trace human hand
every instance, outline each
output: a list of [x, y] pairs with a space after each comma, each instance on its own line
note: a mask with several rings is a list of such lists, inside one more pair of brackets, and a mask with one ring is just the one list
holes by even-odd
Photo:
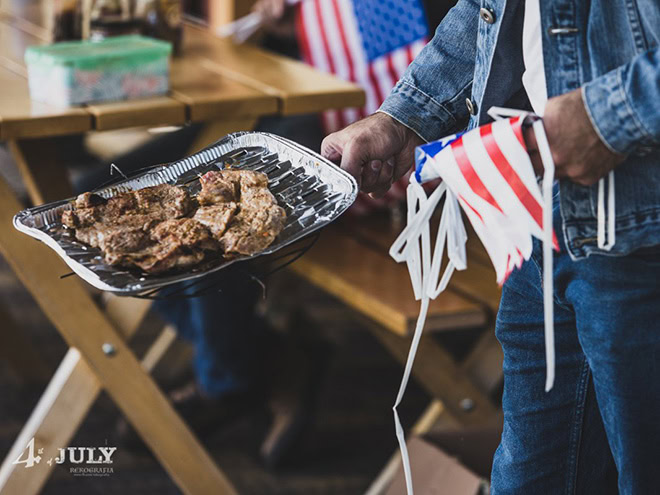
[[[555, 163], [555, 178], [566, 178], [576, 183], [587, 186], [594, 184], [624, 160], [625, 156], [610, 151], [600, 139], [587, 114], [582, 98], [581, 91], [577, 89], [568, 93], [549, 99], [546, 105], [543, 120], [544, 127], [553, 159]], [[539, 173], [544, 169], [539, 153], [535, 135], [531, 127], [525, 130], [524, 136], [528, 151], [535, 169]]]
[[286, 9], [286, 0], [258, 0], [254, 5], [252, 9], [253, 12], [261, 14], [264, 19], [268, 22], [274, 22], [283, 17]]
[[378, 112], [326, 137], [323, 141], [321, 148], [322, 155], [332, 161], [340, 162], [340, 166], [356, 179], [362, 191], [369, 193], [372, 197], [380, 198], [387, 192], [393, 183], [407, 172], [414, 164], [414, 147], [425, 143], [418, 135], [386, 114]]

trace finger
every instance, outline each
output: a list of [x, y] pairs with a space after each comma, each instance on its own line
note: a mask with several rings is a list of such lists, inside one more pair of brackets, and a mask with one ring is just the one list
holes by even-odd
[[362, 172], [362, 178], [361, 189], [365, 192], [370, 192], [373, 190], [373, 186], [378, 182], [379, 177], [382, 167], [382, 162], [379, 160], [374, 160], [369, 163], [363, 167]]
[[356, 180], [360, 181], [364, 165], [371, 161], [372, 158], [363, 140], [352, 140], [344, 147], [340, 164], [341, 168], [353, 176]]
[[273, 6], [274, 4], [274, 17], [275, 19], [279, 19], [283, 16], [285, 9], [285, 2], [282, 0], [275, 0]]
[[536, 135], [534, 131], [532, 126], [528, 126], [523, 128], [523, 136], [528, 153], [530, 153], [538, 151], [538, 144], [536, 139]]
[[377, 181], [375, 185], [373, 186], [371, 196], [375, 198], [380, 198], [384, 196], [390, 189], [393, 183], [394, 179], [393, 175], [394, 173], [394, 167], [391, 160], [384, 163]]
[[[538, 151], [530, 151], [529, 156], [534, 170], [537, 175], [542, 175], [544, 168], [541, 157]], [[557, 176], [557, 169], [554, 174]]]
[[325, 137], [321, 145], [321, 155], [325, 158], [339, 164], [341, 159], [345, 142], [341, 135], [341, 132], [336, 132]]

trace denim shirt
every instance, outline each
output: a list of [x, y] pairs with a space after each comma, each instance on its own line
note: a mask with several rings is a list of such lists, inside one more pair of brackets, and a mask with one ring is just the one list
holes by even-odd
[[[580, 88], [589, 118], [604, 144], [612, 150], [626, 155], [626, 160], [616, 168], [616, 245], [608, 252], [597, 249], [597, 185], [585, 187], [563, 179], [560, 184], [561, 211], [567, 248], [573, 260], [595, 254], [624, 255], [643, 247], [660, 244], [660, 52], [660, 1], [652, 0], [540, 0], [543, 52], [548, 98]], [[492, 105], [529, 108], [523, 87], [522, 30], [525, 0], [459, 0], [437, 29], [434, 37], [410, 66], [379, 110], [390, 115], [428, 141], [484, 124], [489, 119], [486, 112]]]

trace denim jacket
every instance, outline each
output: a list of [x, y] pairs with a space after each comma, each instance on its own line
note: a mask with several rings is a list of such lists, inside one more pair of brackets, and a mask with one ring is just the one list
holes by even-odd
[[[623, 255], [643, 247], [660, 244], [660, 51], [660, 2], [656, 0], [540, 0], [543, 51], [548, 98], [580, 88], [588, 115], [605, 145], [612, 150], [627, 155], [626, 159], [616, 170], [616, 243], [609, 253], [598, 249], [596, 235], [597, 186], [584, 187], [563, 179], [560, 184], [561, 211], [567, 247], [572, 259], [580, 259], [593, 253]], [[522, 29], [525, 0], [459, 0], [437, 29], [434, 37], [414, 61], [379, 109], [411, 129], [427, 141], [484, 124], [488, 119], [486, 112], [493, 105], [523, 108], [528, 104], [521, 80], [524, 69], [522, 55]]]

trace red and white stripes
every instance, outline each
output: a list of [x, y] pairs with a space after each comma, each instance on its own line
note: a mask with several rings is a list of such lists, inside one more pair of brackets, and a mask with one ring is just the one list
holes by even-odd
[[303, 55], [306, 61], [317, 68], [358, 84], [366, 91], [366, 103], [364, 108], [336, 110], [324, 112], [324, 120], [327, 133], [336, 131], [365, 116], [375, 112], [405, 71], [408, 66], [425, 45], [427, 40], [422, 39], [384, 55], [371, 61], [367, 60], [351, 0], [305, 0], [299, 3], [298, 22], [298, 35]]

